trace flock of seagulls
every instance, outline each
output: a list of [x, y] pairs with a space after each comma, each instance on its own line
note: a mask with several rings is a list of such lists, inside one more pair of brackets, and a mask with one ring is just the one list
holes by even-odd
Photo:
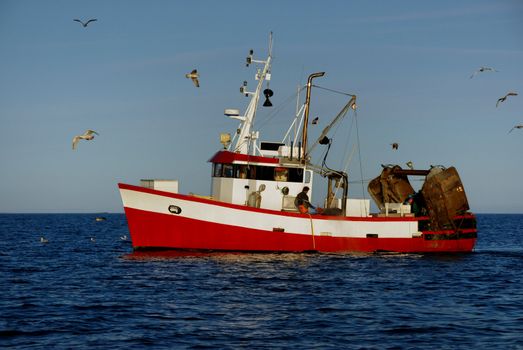
[[[483, 66], [478, 69], [471, 74], [470, 79], [474, 78], [477, 74], [485, 72], [497, 72], [499, 71], [491, 67], [487, 67]], [[518, 92], [510, 91], [505, 95], [499, 98], [496, 103], [496, 108], [500, 105], [498, 104], [505, 102], [509, 96], [518, 96]], [[511, 128], [508, 133], [510, 133], [515, 129], [523, 129], [523, 124], [518, 124]], [[399, 142], [395, 142], [390, 144], [392, 148], [392, 150], [398, 150], [399, 146]], [[410, 161], [405, 164], [410, 168], [413, 169], [413, 165]], [[314, 125], [314, 120], [313, 123]]]
[[[497, 72], [499, 71], [491, 67], [487, 67], [481, 66], [478, 70], [474, 71], [470, 78], [471, 79], [476, 75], [483, 72]], [[499, 98], [496, 103], [496, 108], [500, 105], [498, 104], [505, 102], [508, 97], [511, 96], [518, 96], [517, 92], [510, 91], [512, 92], [509, 92], [505, 95]], [[523, 128], [523, 126], [521, 125], [516, 125], [511, 129], [510, 129], [509, 133], [513, 131], [515, 129], [519, 129]]]
[[[94, 139], [94, 135], [99, 135], [96, 131], [88, 129], [83, 135], [78, 135], [73, 138], [73, 142], [72, 146], [73, 150], [75, 150], [79, 141], [84, 140], [90, 141], [90, 140]], [[199, 74], [197, 69], [193, 69], [190, 73], [185, 74], [186, 79], [191, 79], [195, 87], [200, 87], [199, 78]], [[491, 67], [482, 66], [471, 74], [470, 79], [474, 78], [478, 74], [486, 72], [497, 72], [499, 71]], [[511, 91], [504, 96], [499, 98], [496, 103], [497, 108], [501, 102], [502, 103], [510, 96], [517, 96], [519, 93]], [[78, 22], [85, 28], [91, 23], [96, 21], [98, 19], [94, 18], [86, 21], [85, 22], [79, 19], [72, 20]], [[391, 144], [393, 150], [398, 150], [399, 146], [399, 143], [395, 142]], [[523, 125], [515, 125], [509, 132], [509, 133], [516, 129], [522, 129]], [[317, 117], [312, 120], [311, 124], [316, 125], [318, 122], [319, 118]]]
[[[84, 140], [89, 141], [94, 139], [94, 135], [100, 135], [96, 131], [89, 129], [82, 135], [74, 136], [72, 144], [72, 149], [75, 151], [80, 140]], [[186, 74], [186, 78], [191, 79], [196, 88], [200, 86], [199, 79], [199, 74], [197, 69], [193, 69], [190, 73]], [[85, 21], [78, 19], [73, 19], [73, 21], [80, 23], [85, 29], [89, 24], [97, 21], [96, 17]], [[316, 120], [317, 122], [317, 117]]]

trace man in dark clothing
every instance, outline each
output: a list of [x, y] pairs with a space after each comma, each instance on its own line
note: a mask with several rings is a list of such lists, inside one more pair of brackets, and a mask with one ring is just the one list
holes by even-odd
[[309, 202], [308, 192], [310, 187], [305, 186], [302, 191], [296, 197], [294, 203], [296, 207], [296, 208], [300, 209], [300, 205], [304, 207], [308, 210], [309, 206], [310, 207], [314, 209], [316, 208]]

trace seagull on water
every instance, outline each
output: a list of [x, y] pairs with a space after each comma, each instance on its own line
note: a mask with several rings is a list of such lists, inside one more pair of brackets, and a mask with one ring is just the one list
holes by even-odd
[[497, 108], [500, 102], [504, 102], [507, 98], [509, 96], [516, 96], [519, 94], [515, 92], [510, 92], [508, 93], [504, 96], [498, 99], [497, 104], [496, 102], [496, 106]]
[[498, 71], [493, 68], [489, 67], [480, 67], [478, 70], [474, 71], [472, 75], [471, 74], [470, 79], [472, 79], [476, 74], [487, 71], [498, 72]]
[[49, 242], [47, 238], [46, 240], [46, 238], [42, 236], [41, 238], [40, 236], [40, 242], [43, 243], [48, 243]]
[[119, 238], [123, 241], [127, 241], [127, 237], [128, 236], [124, 235]]
[[391, 144], [393, 150], [397, 150], [399, 147], [399, 143], [394, 142], [394, 143]]
[[93, 237], [92, 238], [91, 236], [90, 241], [94, 243], [96, 242], [96, 239]]
[[86, 28], [87, 27], [89, 23], [96, 21], [98, 20], [96, 19], [90, 19], [86, 22], [85, 23], [79, 19], [76, 19], [72, 20], [80, 23], [81, 23], [84, 28]]
[[195, 69], [190, 72], [192, 73], [185, 74], [186, 78], [191, 79], [196, 87], [199, 87], [199, 82], [198, 77], [199, 79], [199, 73], [198, 75], [197, 69]]
[[523, 124], [519, 124], [521, 125], [516, 125], [507, 133], [511, 133], [514, 129], [523, 129]]
[[96, 131], [88, 129], [83, 135], [78, 135], [73, 138], [72, 145], [72, 149], [75, 150], [77, 146], [78, 143], [81, 139], [89, 141], [93, 139], [94, 139], [94, 134], [99, 135]]

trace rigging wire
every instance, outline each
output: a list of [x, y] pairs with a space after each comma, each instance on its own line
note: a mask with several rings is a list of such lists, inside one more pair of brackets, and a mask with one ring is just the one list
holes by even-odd
[[[333, 134], [333, 137], [329, 139], [329, 142], [327, 150], [322, 163], [322, 167], [324, 167], [330, 171], [337, 172], [336, 170], [329, 168], [326, 164], [327, 153], [329, 152], [332, 142], [337, 133], [341, 126], [341, 123], [338, 123], [335, 127]], [[351, 125], [349, 129], [349, 135], [351, 134], [352, 124]], [[348, 145], [349, 141], [347, 138], [347, 143]], [[343, 159], [347, 156], [345, 155], [344, 155]], [[345, 149], [348, 147], [344, 148]]]
[[[261, 128], [268, 124], [275, 116], [285, 108], [287, 107], [287, 106], [291, 101], [291, 100], [295, 98], [296, 94], [296, 93], [291, 94], [293, 95], [288, 96], [285, 100], [269, 113], [265, 119], [257, 125], [256, 126], [257, 128]], [[299, 91], [298, 93], [300, 93], [307, 87], [303, 86], [302, 86]]]
[[[355, 128], [356, 136], [356, 146], [358, 153], [359, 164], [360, 170], [360, 180], [347, 182], [348, 184], [355, 183], [361, 183], [362, 189], [362, 193], [363, 199], [367, 199], [366, 197], [364, 185], [365, 183], [371, 181], [367, 179], [363, 179], [363, 172], [361, 151], [359, 134], [359, 130], [357, 117], [357, 113], [358, 112], [354, 111], [354, 115], [351, 122], [348, 133], [350, 136]], [[327, 167], [326, 160], [332, 144], [333, 138], [330, 138], [328, 146], [325, 152], [321, 166], [322, 168], [335, 173], [339, 173], [340, 172]], [[345, 165], [343, 171], [343, 172], [347, 173], [349, 165], [351, 162], [353, 154], [355, 150], [353, 146], [351, 153], [347, 155], [346, 151], [343, 157]], [[337, 125], [334, 134], [337, 132], [340, 125]], [[348, 149], [349, 140], [347, 140], [347, 147], [343, 148], [346, 150]], [[339, 189], [336, 189], [336, 196]]]
[[[351, 183], [361, 183], [362, 187], [362, 194], [365, 200], [366, 198], [364, 184], [365, 182], [369, 182], [371, 180], [363, 180], [363, 173], [362, 162], [358, 123], [356, 110], [354, 110], [354, 117], [353, 117], [350, 125], [348, 134], [351, 135], [354, 127], [356, 131], [356, 144], [360, 166], [360, 176], [361, 180], [355, 181], [350, 181], [347, 185]], [[293, 94], [285, 99], [280, 106], [272, 111], [267, 117], [258, 127], [262, 127], [272, 120], [276, 114], [282, 110], [290, 101], [295, 95]], [[326, 161], [332, 145], [333, 138], [330, 138], [327, 149], [323, 152], [323, 157], [321, 165], [321, 168], [334, 173], [339, 173], [339, 171], [332, 169], [327, 165]], [[346, 160], [343, 162], [346, 163], [343, 172], [347, 172], [348, 167], [355, 150], [354, 147], [347, 157], [347, 146], [345, 149], [345, 155], [341, 158]], [[316, 85], [311, 85], [314, 87], [325, 90], [330, 92], [352, 97], [356, 97], [356, 95]], [[337, 124], [333, 136], [336, 134], [341, 124]], [[303, 86], [298, 93], [304, 90], [307, 87]], [[347, 109], [344, 114], [349, 111]], [[347, 139], [347, 144], [350, 142]]]
[[[345, 149], [345, 152], [343, 157], [344, 161], [341, 165], [345, 164], [345, 165], [342, 171], [346, 174], [348, 175], [348, 169], [352, 159], [355, 149], [357, 147], [359, 151], [359, 144], [355, 145], [354, 144], [350, 153], [347, 153], [348, 148], [349, 150], [350, 139], [351, 138], [347, 137], [346, 145], [344, 149]], [[354, 127], [354, 118], [352, 118], [349, 128], [348, 133], [349, 136], [352, 135], [352, 131]], [[337, 196], [337, 192], [336, 190], [336, 194]], [[357, 124], [356, 127], [357, 129]]]
[[[361, 155], [361, 151], [359, 135], [359, 130], [357, 120], [357, 113], [355, 109], [354, 111], [354, 118], [356, 126], [356, 132], [358, 148], [358, 153], [360, 164], [360, 175], [361, 179], [363, 179], [362, 159]], [[363, 180], [361, 183], [362, 189], [362, 193], [364, 200], [366, 200], [366, 196], [364, 188], [364, 185]], [[366, 213], [367, 215], [370, 213]]]
[[[354, 111], [354, 117], [353, 117], [350, 125], [348, 134], [351, 135], [354, 127], [356, 134], [356, 147], [358, 151], [358, 155], [360, 168], [360, 177], [362, 180], [354, 181], [349, 181], [348, 184], [355, 183], [361, 183], [362, 187], [362, 191], [363, 199], [366, 199], [366, 196], [364, 187], [364, 183], [371, 180], [363, 180], [363, 172], [360, 142], [359, 133], [359, 129], [357, 121], [357, 113], [358, 112]], [[349, 165], [351, 162], [353, 154], [355, 150], [354, 147], [350, 153], [350, 154], [345, 153], [344, 157], [343, 157], [345, 165], [343, 171], [343, 172], [347, 173]], [[329, 170], [334, 171], [327, 167], [325, 163], [326, 155], [322, 164], [322, 165]], [[347, 147], [345, 147], [346, 151], [348, 149], [349, 139], [347, 139]], [[332, 141], [332, 138], [329, 143], [329, 148]]]
[[321, 86], [315, 85], [313, 84], [312, 86], [317, 88], [325, 90], [336, 93], [344, 95], [353, 97], [356, 96], [356, 95], [332, 89], [323, 87]]
[[[335, 170], [331, 168], [326, 164], [326, 160], [328, 156], [332, 144], [335, 136], [341, 127], [341, 123], [338, 123], [335, 128], [333, 133], [333, 137], [330, 138], [327, 149], [324, 152], [323, 161], [322, 159], [321, 168], [323, 172], [324, 170], [325, 175], [329, 172], [341, 175], [344, 173], [347, 174], [348, 163], [350, 163], [350, 159], [347, 163], [344, 169], [340, 173], [340, 170]], [[340, 189], [338, 186], [333, 193], [333, 200], [337, 196]], [[353, 123], [351, 123], [348, 134], [350, 135], [352, 129]], [[344, 147], [345, 151], [348, 147], [349, 140], [347, 137], [347, 147]], [[349, 157], [352, 158], [353, 149]], [[342, 159], [346, 159], [346, 153], [342, 158]], [[328, 203], [327, 206], [331, 206], [331, 203]], [[342, 162], [342, 164], [346, 162]]]
[[[266, 125], [282, 110], [289, 104], [291, 99], [292, 99], [296, 96], [296, 92], [286, 98], [283, 102], [270, 113], [267, 116], [260, 124], [256, 125], [257, 128], [262, 128]], [[311, 86], [331, 92], [347, 96], [353, 97], [357, 95], [347, 93], [340, 91], [312, 84], [314, 85]], [[306, 85], [302, 85], [298, 92], [298, 94], [302, 92], [302, 91], [306, 89]]]
[[348, 133], [349, 137], [347, 137], [346, 142], [344, 149], [345, 150], [342, 158], [344, 161], [341, 165], [346, 164], [343, 172], [347, 172], [348, 167], [351, 161], [353, 152], [354, 152], [354, 148], [348, 155], [347, 150], [349, 149], [350, 139], [350, 135], [352, 135], [352, 133], [354, 125], [354, 118], [352, 118], [349, 126]]

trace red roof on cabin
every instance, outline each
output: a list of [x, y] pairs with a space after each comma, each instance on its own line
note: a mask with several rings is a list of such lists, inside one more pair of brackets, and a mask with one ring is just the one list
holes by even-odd
[[276, 158], [249, 155], [226, 151], [222, 150], [213, 155], [209, 162], [216, 163], [224, 163], [229, 164], [237, 161], [255, 163], [263, 163], [278, 164], [280, 159]]

